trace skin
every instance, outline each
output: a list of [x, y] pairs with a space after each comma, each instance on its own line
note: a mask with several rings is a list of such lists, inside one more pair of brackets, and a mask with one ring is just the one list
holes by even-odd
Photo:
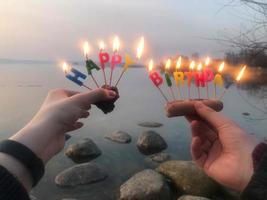
[[[85, 93], [80, 93], [72, 91], [60, 89], [50, 91], [39, 111], [29, 123], [22, 129], [10, 138], [9, 139], [22, 143], [33, 151], [43, 162], [45, 164], [55, 155], [63, 149], [65, 142], [65, 133], [79, 129], [83, 126], [83, 123], [78, 121], [79, 119], [88, 117], [91, 104], [100, 101], [111, 100], [116, 96], [115, 92], [110, 90], [98, 89]], [[24, 186], [29, 191], [31, 190], [32, 180], [31, 176], [29, 173], [19, 161], [12, 157], [3, 153], [0, 153], [0, 163], [14, 175]]]
[[191, 116], [186, 116], [191, 125], [192, 134], [191, 147], [191, 154], [193, 159], [197, 165], [204, 170], [206, 174], [221, 184], [236, 190], [239, 191], [243, 191], [249, 182], [253, 174], [253, 168], [252, 153], [258, 143], [255, 138], [249, 135], [233, 121], [220, 113], [213, 110], [205, 105], [201, 102], [196, 102], [194, 105], [197, 115]]

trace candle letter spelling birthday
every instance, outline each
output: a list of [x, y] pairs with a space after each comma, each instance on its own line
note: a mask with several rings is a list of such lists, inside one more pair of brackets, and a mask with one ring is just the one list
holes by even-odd
[[99, 60], [101, 67], [104, 78], [105, 84], [106, 86], [107, 84], [105, 69], [105, 64], [109, 62], [110, 57], [108, 53], [106, 52], [104, 52], [105, 45], [103, 41], [101, 41], [99, 45], [100, 49], [99, 56]]
[[225, 86], [224, 85], [223, 79], [221, 74], [224, 68], [225, 64], [223, 61], [219, 67], [218, 72], [215, 76], [214, 81], [214, 96], [216, 99], [217, 93], [217, 85], [221, 87]]
[[173, 98], [174, 101], [175, 99], [174, 93], [172, 87], [172, 83], [169, 72], [171, 64], [171, 60], [169, 59], [168, 59], [165, 66], [165, 79], [167, 83], [168, 87]]
[[176, 70], [173, 74], [177, 88], [178, 88], [178, 94], [181, 99], [182, 99], [181, 90], [180, 86], [183, 86], [184, 84], [184, 73], [178, 70], [182, 67], [181, 66], [182, 59], [180, 56], [179, 59], [177, 61], [176, 66]]
[[190, 70], [189, 72], [185, 72], [185, 74], [187, 77], [188, 93], [188, 98], [190, 101], [191, 97], [191, 93], [190, 95], [191, 91], [190, 92], [191, 88], [191, 84], [192, 80], [195, 75], [193, 71], [195, 67], [195, 63], [193, 60], [190, 64], [189, 68]]
[[118, 54], [119, 46], [120, 48], [119, 38], [117, 37], [116, 36], [113, 42], [113, 54], [111, 60], [111, 69], [110, 82], [110, 86], [112, 83], [112, 79], [113, 73], [115, 66], [121, 63], [122, 61], [122, 57]]

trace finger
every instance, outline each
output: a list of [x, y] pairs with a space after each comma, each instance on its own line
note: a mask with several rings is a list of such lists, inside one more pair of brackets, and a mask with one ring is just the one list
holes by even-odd
[[81, 128], [81, 126], [82, 128], [84, 124], [81, 122], [76, 122], [71, 126], [70, 126], [66, 132], [69, 132], [74, 131]]
[[80, 92], [76, 91], [68, 90], [64, 90], [67, 96], [70, 97], [74, 95], [80, 94]]
[[101, 89], [97, 89], [90, 92], [78, 94], [71, 97], [71, 101], [72, 100], [78, 104], [80, 106], [84, 108], [85, 107], [87, 107], [92, 104], [101, 101], [110, 100], [115, 98], [117, 94], [113, 91], [111, 90]]
[[207, 155], [206, 152], [203, 151], [201, 145], [201, 139], [198, 137], [194, 137], [192, 138], [191, 147], [191, 152], [193, 161], [200, 167], [203, 168], [205, 163], [207, 159]]
[[198, 102], [194, 104], [197, 113], [202, 119], [203, 120], [207, 122], [208, 122], [218, 133], [220, 129], [228, 125], [231, 125], [233, 122], [220, 113], [212, 109], [205, 105], [201, 102]]
[[81, 117], [82, 118], [86, 118], [91, 114], [87, 111], [83, 111]]
[[204, 123], [201, 121], [194, 120], [193, 122], [192, 120], [191, 127], [192, 134], [193, 138], [194, 136], [198, 136], [203, 140], [201, 141], [208, 140], [211, 142], [214, 142], [218, 137], [217, 133], [215, 132]]
[[[188, 101], [184, 101], [178, 100], [180, 101], [176, 101], [168, 103], [165, 108], [167, 117], [184, 116], [190, 116], [197, 115], [197, 113], [195, 109], [194, 104], [199, 101], [194, 100]], [[221, 101], [215, 100], [203, 100], [200, 102], [202, 102], [209, 107], [217, 111], [221, 111], [223, 108], [223, 104]]]

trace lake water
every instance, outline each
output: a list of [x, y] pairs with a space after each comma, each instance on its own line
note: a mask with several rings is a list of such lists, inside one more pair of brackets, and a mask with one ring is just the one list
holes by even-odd
[[[126, 180], [135, 173], [145, 168], [154, 167], [151, 163], [146, 161], [146, 157], [139, 152], [136, 147], [137, 137], [144, 131], [150, 129], [139, 127], [136, 123], [150, 120], [164, 123], [163, 127], [154, 129], [162, 135], [168, 144], [168, 148], [164, 151], [170, 153], [173, 159], [190, 160], [189, 146], [190, 138], [190, 132], [188, 124], [183, 117], [170, 119], [165, 117], [164, 108], [164, 100], [156, 89], [152, 85], [145, 69], [130, 69], [119, 84], [119, 89], [121, 98], [116, 102], [116, 108], [112, 113], [105, 115], [95, 107], [92, 106], [91, 115], [88, 119], [84, 120], [85, 126], [79, 130], [72, 133], [73, 137], [67, 142], [66, 147], [82, 138], [88, 137], [92, 138], [102, 151], [103, 154], [94, 161], [101, 164], [108, 170], [109, 177], [105, 181], [93, 184], [75, 187], [76, 188], [60, 188], [55, 185], [54, 180], [55, 176], [64, 169], [74, 165], [72, 161], [65, 156], [63, 151], [52, 159], [48, 164], [46, 168], [46, 172], [44, 177], [37, 187], [33, 189], [33, 194], [40, 199], [53, 199], [72, 198], [92, 200], [97, 199], [106, 200], [115, 199], [119, 186]], [[1, 116], [0, 121], [1, 139], [5, 138], [15, 133], [27, 123], [37, 111], [46, 95], [49, 90], [55, 88], [63, 88], [67, 89], [85, 91], [72, 83], [65, 78], [60, 68], [55, 65], [41, 64], [0, 64], [0, 110]], [[250, 133], [255, 133], [259, 138], [263, 138], [266, 133], [266, 120], [250, 120], [249, 118], [259, 118], [263, 114], [248, 104], [243, 98], [260, 107], [260, 100], [255, 97], [250, 96], [245, 92], [232, 87], [226, 94], [223, 101], [225, 108], [223, 112], [238, 123]], [[132, 137], [132, 142], [129, 144], [118, 144], [105, 139], [103, 135], [118, 130], [127, 131]], [[96, 76], [99, 82], [103, 82], [101, 71]], [[242, 115], [243, 111], [251, 114], [248, 118]], [[87, 83], [92, 86], [94, 85], [89, 77]], [[115, 76], [117, 78], [121, 69], [117, 69]], [[162, 89], [167, 93], [168, 89]]]

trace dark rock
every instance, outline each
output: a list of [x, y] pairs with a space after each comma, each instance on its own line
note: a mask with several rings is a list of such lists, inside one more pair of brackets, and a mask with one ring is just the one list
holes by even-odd
[[169, 154], [165, 153], [156, 153], [158, 154], [154, 154], [149, 156], [152, 161], [160, 163], [164, 162], [168, 160], [170, 160], [171, 156]]
[[209, 199], [204, 197], [194, 196], [188, 195], [184, 195], [181, 197], [177, 199], [180, 200], [211, 200]]
[[112, 141], [120, 143], [130, 143], [131, 141], [131, 136], [125, 132], [121, 131], [116, 131], [110, 134], [106, 135], [105, 134], [105, 138], [106, 138]]
[[95, 163], [82, 163], [84, 164], [79, 164], [65, 170], [57, 175], [55, 179], [55, 183], [60, 186], [73, 186], [93, 183], [101, 181], [107, 178], [107, 173], [100, 166]]
[[197, 196], [210, 197], [214, 195], [219, 187], [219, 185], [205, 174], [204, 171], [197, 167], [193, 162], [189, 161], [176, 161], [172, 160], [174, 161], [168, 161], [161, 164], [159, 166], [156, 170], [157, 171], [165, 176], [173, 182], [177, 189], [181, 191], [186, 194]]
[[155, 128], [163, 126], [163, 124], [155, 122], [141, 122], [143, 123], [138, 123], [138, 125], [142, 127], [146, 127]]
[[243, 112], [242, 115], [247, 116], [249, 116], [251, 114], [247, 112]]
[[115, 107], [115, 103], [119, 97], [119, 92], [117, 88], [117, 87], [110, 86], [106, 85], [103, 85], [102, 88], [109, 90], [113, 90], [117, 95], [114, 99], [106, 101], [102, 101], [95, 103], [96, 106], [106, 114], [107, 114], [113, 111]]
[[167, 148], [167, 144], [163, 138], [157, 133], [153, 131], [146, 131], [141, 134], [138, 139], [137, 144], [138, 149], [143, 153], [147, 155], [157, 153]]
[[74, 162], [79, 163], [87, 162], [91, 160], [92, 160], [100, 155], [101, 155], [102, 152], [92, 140], [88, 138], [86, 138], [82, 140], [75, 144], [70, 144], [65, 153], [67, 156], [71, 158]]
[[124, 183], [120, 188], [120, 195], [119, 200], [169, 200], [171, 199], [170, 190], [163, 176], [153, 170], [149, 169], [147, 169], [136, 174]]

